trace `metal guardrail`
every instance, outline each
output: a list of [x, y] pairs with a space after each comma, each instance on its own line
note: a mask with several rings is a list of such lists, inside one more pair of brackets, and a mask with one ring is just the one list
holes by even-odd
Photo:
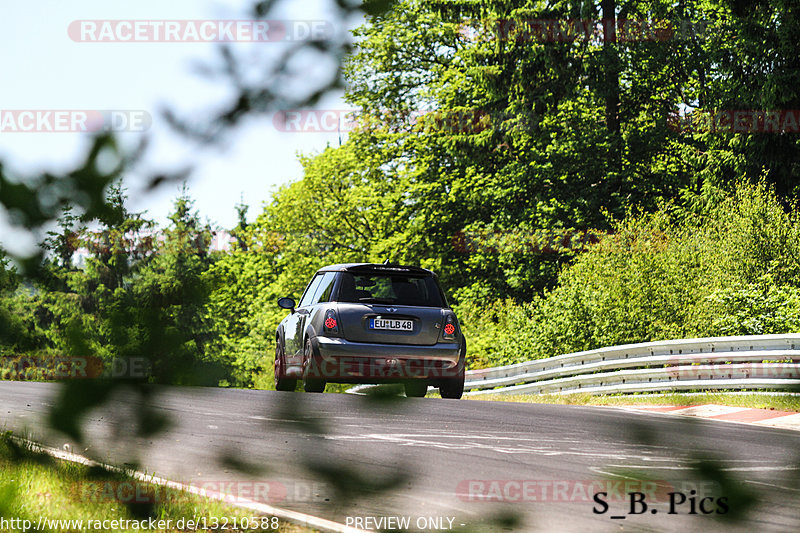
[[501, 367], [468, 371], [464, 388], [468, 395], [497, 394], [579, 393], [604, 394], [636, 392], [659, 392], [683, 390], [742, 389], [800, 389], [800, 334], [786, 334], [673, 340], [624, 345], [574, 353]]

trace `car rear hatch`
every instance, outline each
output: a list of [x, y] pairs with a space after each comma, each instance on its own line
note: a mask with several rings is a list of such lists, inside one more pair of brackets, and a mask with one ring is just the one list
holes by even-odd
[[412, 267], [386, 266], [370, 266], [352, 269], [342, 273], [337, 288], [338, 312], [344, 338], [350, 341], [422, 345], [432, 345], [438, 342], [443, 320], [444, 297], [433, 275], [428, 271]]
[[438, 342], [443, 320], [442, 310], [438, 308], [403, 306], [391, 306], [376, 304], [339, 303], [337, 309], [343, 337], [348, 341], [377, 343], [422, 345], [432, 345]]

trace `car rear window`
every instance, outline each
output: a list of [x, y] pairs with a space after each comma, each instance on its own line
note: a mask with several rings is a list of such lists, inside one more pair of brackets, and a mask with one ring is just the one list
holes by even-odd
[[359, 303], [370, 303], [418, 306], [443, 307], [441, 295], [437, 284], [432, 276], [413, 276], [398, 274], [368, 273], [355, 273], [343, 272], [338, 301], [342, 302]]

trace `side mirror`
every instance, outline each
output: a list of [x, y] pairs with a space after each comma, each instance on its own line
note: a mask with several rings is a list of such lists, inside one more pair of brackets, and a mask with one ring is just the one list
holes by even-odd
[[290, 310], [292, 312], [294, 312], [296, 306], [295, 302], [292, 298], [288, 297], [283, 297], [278, 299], [278, 303], [279, 307]]

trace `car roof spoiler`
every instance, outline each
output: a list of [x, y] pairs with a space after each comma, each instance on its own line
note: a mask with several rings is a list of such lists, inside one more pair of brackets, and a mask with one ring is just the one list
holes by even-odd
[[358, 264], [349, 266], [344, 269], [344, 271], [351, 272], [374, 272], [397, 273], [405, 273], [423, 275], [433, 275], [433, 273], [429, 270], [414, 266], [407, 266], [390, 263], [386, 263], [382, 264]]

